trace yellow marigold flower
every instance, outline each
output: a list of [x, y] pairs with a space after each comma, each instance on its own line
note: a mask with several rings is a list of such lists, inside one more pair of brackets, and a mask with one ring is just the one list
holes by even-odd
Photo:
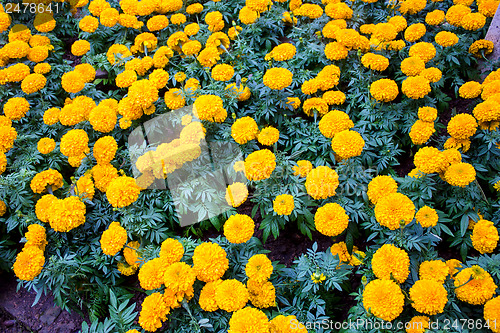
[[21, 85], [21, 89], [28, 95], [38, 91], [44, 88], [46, 84], [46, 79], [42, 74], [38, 74], [34, 73], [36, 74], [32, 74], [28, 75], [25, 79], [24, 78]]
[[445, 157], [441, 151], [436, 148], [432, 147], [424, 147], [419, 149], [414, 157], [414, 162], [416, 167], [421, 171], [425, 173], [435, 173], [435, 172], [439, 173], [443, 171], [446, 166], [446, 161]]
[[435, 42], [440, 45], [444, 47], [454, 46], [457, 42], [458, 44], [459, 39], [457, 35], [451, 32], [445, 31], [441, 31], [435, 35]]
[[317, 113], [320, 117], [328, 113], [328, 106], [327, 102], [323, 99], [314, 97], [315, 98], [310, 98], [305, 101], [303, 105], [303, 109], [305, 114], [309, 116], [313, 116], [313, 115], [316, 111]]
[[473, 43], [471, 45], [469, 48], [469, 53], [470, 53], [479, 58], [481, 58], [484, 54], [484, 56], [489, 54], [492, 53], [494, 46], [493, 42], [492, 42], [488, 40], [480, 39], [481, 40], [477, 40]]
[[476, 250], [482, 254], [485, 253], [491, 253], [496, 249], [499, 238], [498, 230], [491, 221], [480, 219], [475, 225], [471, 237], [473, 246]]
[[470, 140], [461, 140], [453, 138], [448, 138], [444, 145], [445, 150], [446, 149], [459, 149], [461, 148], [463, 152], [467, 152], [469, 150], [470, 146]]
[[448, 301], [448, 294], [442, 283], [435, 280], [418, 280], [410, 289], [409, 293], [412, 307], [419, 312], [431, 315], [442, 313]]
[[391, 193], [379, 199], [375, 207], [375, 215], [376, 219], [382, 226], [386, 226], [391, 230], [395, 230], [402, 226], [406, 225], [412, 221], [415, 214], [415, 207], [413, 203], [406, 195], [399, 193]]
[[81, 91], [85, 86], [85, 81], [81, 74], [75, 71], [71, 71], [66, 73], [62, 75], [61, 80], [61, 84], [64, 90], [69, 93], [77, 93]]
[[8, 38], [10, 43], [11, 42], [16, 41], [18, 40], [28, 42], [31, 37], [31, 33], [30, 29], [26, 26], [22, 24], [16, 24], [10, 29]]
[[4, 12], [0, 11], [0, 33], [7, 31], [8, 27], [11, 25], [12, 21], [10, 15]]
[[325, 47], [325, 51], [324, 51], [327, 58], [332, 61], [341, 60], [347, 58], [348, 54], [348, 49], [342, 44], [338, 42], [329, 42]]
[[417, 57], [410, 57], [406, 58], [402, 61], [400, 66], [401, 70], [405, 75], [410, 76], [414, 76], [419, 75], [424, 69], [425, 71], [425, 63], [421, 58]]
[[234, 244], [239, 244], [246, 243], [253, 235], [255, 227], [255, 222], [247, 215], [241, 214], [231, 215], [224, 225], [224, 235], [228, 240], [230, 242]]
[[119, 222], [112, 222], [106, 231], [103, 232], [100, 241], [101, 247], [104, 254], [112, 256], [116, 255], [122, 249], [125, 244], [127, 240], [127, 232], [124, 228], [120, 226]]
[[307, 4], [303, 4], [293, 13], [297, 16], [304, 16], [309, 18], [310, 19], [315, 19], [321, 17], [323, 14], [323, 8], [316, 4], [312, 4], [306, 3]]
[[117, 120], [117, 116], [116, 112], [112, 109], [104, 105], [100, 105], [94, 108], [93, 108], [89, 115], [88, 119], [94, 130], [103, 133], [107, 133], [111, 132], [114, 128], [116, 124]]
[[412, 57], [414, 56], [419, 57], [426, 63], [436, 56], [436, 50], [433, 44], [425, 42], [420, 42], [411, 46], [409, 52], [409, 56]]
[[316, 229], [321, 233], [327, 236], [332, 237], [339, 235], [347, 228], [349, 220], [349, 216], [345, 212], [344, 208], [336, 203], [328, 203], [322, 207], [318, 208], [314, 218]]
[[51, 208], [52, 204], [58, 200], [54, 195], [50, 194], [46, 194], [41, 197], [37, 202], [35, 206], [35, 210], [37, 218], [41, 221], [44, 222], [48, 222], [51, 211]]
[[248, 189], [246, 185], [240, 182], [236, 182], [231, 185], [228, 185], [225, 196], [227, 203], [233, 207], [238, 207], [245, 202], [248, 196]]
[[37, 150], [42, 154], [48, 154], [54, 150], [56, 146], [56, 144], [54, 140], [50, 138], [43, 138], [39, 140], [37, 146]]
[[118, 177], [118, 172], [115, 167], [110, 164], [98, 164], [92, 168], [92, 173], [96, 188], [97, 188], [102, 192], [106, 192], [108, 187], [112, 180]]
[[210, 282], [206, 283], [205, 285], [202, 289], [200, 293], [199, 302], [200, 307], [205, 311], [211, 312], [215, 311], [219, 309], [215, 300], [215, 293], [216, 287], [223, 281], [221, 280], [216, 280], [218, 281]]
[[244, 284], [234, 279], [224, 280], [220, 284], [216, 286], [215, 293], [215, 299], [217, 304], [219, 308], [225, 311], [230, 312], [236, 311], [242, 309], [247, 303], [249, 299], [249, 294], [247, 289]]
[[21, 280], [27, 281], [31, 281], [40, 274], [44, 264], [45, 258], [41, 249], [37, 247], [24, 247], [22, 251], [16, 256], [16, 261], [14, 262], [13, 269], [16, 276]]
[[13, 65], [4, 70], [5, 72], [6, 70], [7, 78], [8, 82], [21, 82], [24, 78], [30, 74], [30, 68], [26, 65], [22, 63], [18, 63], [18, 64]]
[[118, 23], [119, 19], [119, 11], [114, 8], [107, 8], [103, 10], [102, 10], [99, 16], [100, 23], [105, 26], [108, 27], [113, 27]]
[[287, 87], [292, 83], [292, 79], [293, 75], [288, 69], [282, 68], [272, 68], [267, 70], [263, 77], [263, 81], [266, 86], [274, 90], [281, 90]]
[[118, 74], [115, 80], [115, 83], [118, 88], [126, 88], [130, 86], [136, 81], [137, 81], [137, 75], [135, 71], [131, 70], [126, 70], [119, 74]]
[[63, 186], [63, 177], [57, 170], [49, 169], [44, 171], [43, 171], [36, 174], [31, 181], [30, 186], [34, 193], [43, 193], [46, 189], [46, 187], [50, 185], [53, 191], [58, 189]]
[[310, 161], [304, 160], [301, 160], [297, 161], [297, 166], [293, 166], [294, 174], [295, 175], [297, 176], [298, 175], [301, 177], [306, 177], [313, 168], [312, 164]]
[[148, 290], [152, 290], [160, 288], [162, 286], [164, 277], [164, 272], [169, 263], [160, 258], [155, 258], [144, 263], [140, 268], [138, 276], [141, 288]]
[[442, 284], [444, 283], [449, 273], [449, 269], [445, 262], [440, 260], [432, 260], [430, 261], [425, 261], [420, 264], [419, 271], [419, 276], [421, 280], [434, 280]]
[[332, 149], [340, 158], [345, 159], [361, 155], [365, 142], [362, 137], [358, 132], [350, 130], [345, 130], [338, 133], [333, 137], [332, 142]]
[[378, 101], [383, 102], [389, 102], [393, 100], [398, 96], [399, 92], [396, 82], [390, 79], [379, 79], [371, 84], [370, 88], [370, 92], [373, 97]]
[[247, 281], [247, 288], [249, 292], [249, 299], [252, 304], [253, 305], [258, 308], [267, 308], [276, 306], [276, 293], [275, 288], [272, 283], [268, 281], [261, 283], [255, 281], [251, 279]]
[[55, 200], [50, 207], [49, 218], [49, 223], [54, 231], [61, 232], [66, 232], [71, 230], [85, 223], [85, 218], [86, 208], [85, 204], [81, 201], [79, 197], [75, 196], [71, 196], [61, 200]]
[[[7, 164], [7, 161], [5, 153], [1, 152], [0, 153], [0, 175], [4, 172], [5, 172]], [[0, 210], [1, 212], [1, 208]]]
[[455, 277], [454, 284], [456, 288], [455, 291], [458, 299], [473, 305], [482, 305], [492, 298], [497, 288], [493, 279], [489, 273], [479, 266], [475, 265], [471, 267], [461, 270]]
[[337, 19], [351, 19], [353, 14], [353, 11], [346, 3], [340, 2], [336, 3], [330, 3], [325, 6], [325, 12], [330, 18]]
[[47, 63], [40, 63], [36, 65], [35, 64], [34, 71], [35, 73], [40, 74], [45, 74], [49, 73], [51, 69], [51, 65]]
[[24, 246], [24, 248], [33, 246], [38, 248], [43, 251], [44, 251], [47, 244], [48, 244], [46, 240], [46, 231], [44, 227], [38, 224], [32, 224], [28, 226], [28, 230], [25, 234], [24, 237], [25, 237], [27, 241]]
[[430, 67], [425, 69], [420, 73], [420, 77], [421, 76], [428, 80], [432, 83], [438, 82], [442, 77], [442, 72], [438, 68], [432, 67]]
[[480, 13], [487, 17], [493, 17], [495, 14], [499, 4], [500, 3], [496, 0], [483, 0], [478, 3], [478, 9], [479, 13]]
[[93, 150], [93, 155], [97, 162], [97, 163], [102, 165], [110, 163], [113, 159], [118, 148], [116, 140], [111, 136], [105, 136], [100, 138], [95, 142]]
[[474, 167], [470, 164], [466, 163], [457, 163], [448, 167], [445, 172], [444, 177], [447, 183], [453, 186], [457, 186], [464, 187], [468, 185], [475, 180], [476, 174]]
[[423, 227], [432, 227], [437, 225], [438, 219], [438, 215], [436, 211], [428, 206], [423, 206], [423, 207], [419, 209], [415, 216], [417, 222]]
[[228, 333], [244, 333], [248, 332], [250, 326], [253, 333], [265, 333], [269, 332], [270, 328], [269, 322], [267, 317], [265, 313], [258, 309], [250, 307], [245, 308], [241, 309], [234, 312], [229, 322], [229, 328]]
[[[3, 108], [4, 113], [6, 117], [12, 120], [18, 120], [22, 119], [26, 115], [30, 108], [30, 104], [25, 98], [19, 97], [14, 97], [8, 99]], [[36, 73], [31, 75], [37, 75]]]
[[500, 119], [500, 106], [497, 102], [491, 99], [476, 105], [476, 106], [473, 110], [473, 114], [476, 119], [480, 122], [496, 121], [496, 120]]
[[287, 100], [287, 104], [292, 106], [294, 110], [295, 109], [298, 109], [300, 107], [301, 103], [299, 98], [297, 97], [288, 97]]
[[85, 175], [79, 178], [79, 179], [76, 184], [75, 192], [80, 198], [84, 199], [89, 198], [87, 199], [92, 200], [95, 192], [95, 189], [91, 177], [90, 173], [89, 175]]
[[257, 135], [258, 142], [263, 145], [270, 146], [277, 142], [279, 138], [279, 130], [271, 126], [268, 126], [261, 130]]
[[9, 58], [14, 59], [19, 59], [25, 57], [28, 53], [30, 49], [29, 45], [28, 43], [23, 41], [17, 40], [18, 41], [13, 41], [8, 43], [3, 47], [2, 52], [3, 54]]
[[148, 28], [149, 31], [157, 31], [161, 30], [165, 28], [169, 25], [169, 21], [167, 17], [164, 15], [155, 15], [148, 20], [146, 24]]
[[170, 109], [175, 110], [185, 106], [185, 98], [183, 95], [181, 90], [177, 88], [171, 88], [165, 93], [164, 97], [165, 103]]
[[418, 115], [419, 119], [425, 122], [434, 122], [437, 118], [437, 109], [436, 109], [432, 107], [420, 107], [418, 110]]
[[106, 54], [106, 55], [108, 62], [112, 65], [116, 65], [114, 64], [120, 65], [124, 64], [123, 58], [124, 59], [129, 57], [133, 55], [132, 54], [128, 47], [124, 45], [118, 44], [113, 44], [108, 50]]
[[200, 87], [200, 83], [197, 79], [193, 78], [191, 78], [187, 80], [185, 84], [185, 88], [188, 92], [193, 93]]
[[245, 144], [250, 141], [256, 138], [259, 131], [257, 124], [253, 118], [249, 117], [244, 117], [235, 121], [231, 127], [231, 135], [236, 142], [240, 144]]
[[426, 29], [424, 24], [420, 23], [415, 23], [417, 24], [413, 24], [406, 28], [404, 35], [405, 40], [409, 42], [414, 42], [418, 40], [424, 36], [426, 32]]
[[461, 21], [460, 23], [463, 28], [467, 30], [475, 31], [480, 29], [484, 26], [486, 22], [486, 17], [482, 14], [477, 12], [475, 13], [470, 13], [464, 16]]
[[380, 23], [376, 24], [373, 32], [371, 37], [376, 39], [380, 41], [381, 42], [386, 42], [391, 41], [395, 39], [398, 33], [398, 31], [395, 25], [390, 23]]
[[120, 272], [122, 275], [129, 276], [135, 274], [138, 268], [137, 266], [132, 266], [127, 263], [119, 262], [117, 264], [117, 268]]
[[[186, 12], [191, 15], [192, 15], [200, 13], [203, 11], [203, 5], [199, 3], [194, 3], [188, 6], [187, 5]], [[181, 6], [182, 8], [182, 5]]]
[[391, 244], [385, 244], [375, 252], [372, 259], [372, 268], [373, 272], [378, 279], [387, 280], [391, 280], [393, 279], [399, 283], [404, 283], [409, 275], [409, 266], [410, 264], [409, 257], [405, 250], [399, 248]]
[[110, 204], [114, 207], [120, 208], [128, 206], [133, 203], [137, 200], [140, 192], [140, 188], [138, 187], [134, 178], [125, 176], [124, 176], [113, 179], [110, 183], [106, 191], [106, 196]]
[[407, 27], [407, 20], [403, 17], [405, 16], [397, 15], [390, 18], [389, 17], [388, 23], [393, 25], [398, 33], [406, 29]]
[[259, 17], [260, 16], [258, 12], [246, 6], [245, 6], [241, 8], [239, 12], [238, 17], [241, 22], [246, 25], [253, 24]]
[[306, 190], [309, 195], [314, 199], [325, 199], [335, 195], [335, 192], [339, 184], [338, 178], [338, 174], [332, 169], [326, 166], [319, 166], [308, 173], [305, 184]]
[[83, 31], [90, 33], [92, 33], [96, 31], [98, 27], [99, 23], [98, 19], [92, 16], [88, 15], [87, 15], [79, 21], [79, 28]]
[[448, 133], [453, 137], [457, 139], [468, 139], [475, 134], [478, 126], [476, 121], [474, 117], [469, 114], [462, 113], [457, 115], [453, 116], [449, 122], [447, 128]]
[[336, 134], [354, 127], [354, 124], [346, 113], [338, 110], [334, 110], [327, 113], [320, 121], [318, 125], [321, 133], [328, 138], [333, 138]]
[[202, 47], [201, 43], [199, 41], [193, 40], [191, 41], [189, 41], [183, 44], [182, 48], [182, 52], [186, 55], [188, 56], [193, 55], [198, 55]]
[[153, 293], [145, 298], [142, 304], [142, 308], [139, 317], [139, 323], [142, 328], [148, 331], [153, 332], [162, 327], [162, 322], [166, 320], [166, 315], [169, 314], [170, 310], [166, 303], [162, 294], [160, 293]]
[[366, 53], [361, 59], [361, 63], [362, 63], [364, 67], [374, 70], [380, 71], [384, 71], [389, 65], [389, 59], [381, 55], [376, 54], [372, 53]]
[[253, 280], [260, 283], [267, 281], [270, 277], [273, 271], [273, 267], [271, 262], [265, 254], [256, 254], [251, 257], [248, 261], [245, 267], [245, 272], [249, 279]]
[[434, 124], [433, 122], [426, 122], [419, 119], [414, 124], [411, 128], [409, 135], [414, 145], [421, 145], [428, 141], [432, 135], [435, 131]]
[[445, 19], [445, 15], [444, 11], [436, 9], [426, 14], [425, 21], [428, 25], [433, 26], [441, 24], [444, 20]]
[[344, 103], [346, 99], [346, 97], [344, 93], [340, 91], [336, 91], [330, 90], [332, 91], [328, 91], [323, 94], [322, 99], [329, 105], [340, 105]]
[[430, 322], [430, 318], [426, 316], [414, 316], [409, 322], [405, 324], [405, 329], [406, 333], [425, 333], [426, 329], [430, 328], [429, 327]]
[[304, 324], [300, 323], [294, 315], [290, 315], [285, 317], [284, 315], [279, 315], [270, 321], [271, 332], [284, 333], [307, 333], [307, 330]]
[[471, 9], [467, 6], [460, 4], [456, 5], [454, 5], [448, 8], [448, 9], [445, 16], [448, 23], [452, 25], [457, 27], [461, 26], [462, 19], [466, 16], [466, 15], [471, 13]]
[[395, 180], [390, 176], [380, 175], [373, 178], [368, 185], [367, 191], [367, 195], [371, 203], [376, 204], [383, 197], [393, 193], [396, 193], [398, 186]]
[[[198, 24], [196, 23], [190, 23], [192, 24], [188, 24], [184, 29], [184, 32], [189, 36], [193, 36], [197, 34], [199, 32], [200, 28]], [[230, 32], [231, 30], [233, 28], [230, 28]]]
[[284, 61], [292, 59], [295, 56], [296, 52], [296, 48], [293, 44], [289, 43], [283, 43], [273, 48], [271, 52], [268, 53], [265, 57], [265, 61], [272, 59], [276, 61]]
[[430, 82], [429, 80], [422, 76], [415, 76], [413, 77], [409, 77], [403, 81], [402, 86], [402, 90], [403, 94], [409, 98], [416, 99], [423, 98], [431, 91]]
[[262, 180], [267, 179], [270, 177], [276, 166], [276, 157], [270, 150], [266, 149], [262, 149], [249, 154], [245, 160], [245, 174], [248, 180]]
[[226, 119], [227, 115], [227, 111], [223, 107], [222, 99], [218, 96], [212, 95], [202, 95], [197, 97], [194, 103], [194, 112], [197, 117], [201, 120], [207, 120], [213, 122], [222, 122]]
[[181, 243], [177, 239], [169, 238], [161, 243], [160, 257], [162, 260], [170, 264], [172, 263], [179, 262], [182, 258], [184, 254], [184, 249]]
[[164, 281], [165, 287], [171, 290], [177, 294], [184, 294], [188, 293], [190, 289], [192, 289], [194, 283], [196, 279], [196, 275], [192, 268], [187, 264], [183, 262], [175, 262], [170, 265], [165, 269], [164, 276]]
[[455, 277], [456, 273], [458, 273], [458, 269], [456, 268], [460, 268], [462, 267], [462, 263], [459, 260], [455, 259], [451, 259], [446, 261], [446, 265], [447, 265], [449, 270], [449, 274], [453, 280]]
[[88, 152], [88, 145], [89, 139], [87, 134], [84, 130], [80, 129], [73, 129], [64, 134], [61, 139], [60, 148], [61, 153], [65, 156], [69, 157], [74, 156], [79, 156], [84, 153]]
[[86, 83], [91, 82], [95, 79], [96, 71], [91, 64], [80, 64], [76, 66], [75, 65], [74, 72], [75, 72], [83, 77], [82, 78]]
[[[344, 242], [339, 242], [334, 244], [333, 244], [330, 249], [331, 252], [333, 256], [338, 256], [339, 260], [339, 265], [342, 264], [348, 264], [351, 262], [352, 258], [347, 249], [346, 243]], [[354, 246], [353, 251], [353, 253], [355, 248]]]
[[9, 151], [12, 147], [16, 138], [17, 138], [17, 133], [15, 129], [13, 127], [9, 126], [0, 126], [0, 152], [5, 153]]
[[500, 297], [495, 297], [497, 298], [493, 298], [485, 303], [484, 308], [484, 318], [488, 324], [490, 329], [494, 332], [496, 333], [500, 332], [500, 324], [497, 323], [500, 319]]
[[294, 208], [294, 199], [292, 195], [286, 194], [281, 194], [283, 195], [278, 195], [273, 202], [273, 210], [279, 215], [290, 215], [292, 212]]
[[71, 47], [71, 53], [76, 56], [82, 56], [89, 52], [91, 47], [89, 42], [85, 40], [78, 40], [74, 42]]
[[197, 275], [198, 280], [205, 282], [211, 282], [220, 279], [228, 268], [229, 261], [228, 261], [226, 252], [217, 243], [205, 242], [196, 247], [193, 256], [193, 268]]
[[398, 317], [403, 310], [404, 302], [404, 296], [399, 286], [394, 282], [390, 280], [381, 280], [377, 279], [370, 282], [366, 285], [363, 294], [363, 305], [365, 309], [375, 316], [386, 321], [391, 321]]

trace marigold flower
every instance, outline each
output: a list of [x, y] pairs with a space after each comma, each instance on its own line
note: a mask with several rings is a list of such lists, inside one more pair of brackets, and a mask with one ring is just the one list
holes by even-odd
[[492, 53], [494, 46], [493, 42], [492, 42], [488, 40], [480, 39], [481, 40], [477, 40], [473, 43], [471, 45], [469, 48], [469, 53], [470, 53], [479, 58], [481, 58], [484, 54], [484, 56], [489, 54]]
[[343, 159], [347, 159], [353, 157], [361, 155], [365, 142], [361, 135], [358, 132], [350, 130], [346, 130], [335, 134], [332, 140], [332, 148], [339, 157]]
[[61, 200], [57, 199], [50, 205], [49, 220], [50, 227], [58, 232], [67, 232], [85, 223], [85, 219], [86, 207], [79, 197], [75, 196], [71, 196]]
[[[186, 11], [187, 13], [192, 15], [200, 13], [203, 11], [203, 5], [199, 3], [194, 3], [188, 6], [187, 5]], [[182, 5], [178, 8], [180, 9], [182, 6]]]
[[28, 230], [25, 234], [24, 237], [25, 237], [27, 241], [24, 246], [24, 248], [33, 246], [38, 248], [44, 251], [47, 244], [46, 237], [46, 231], [44, 227], [38, 224], [32, 224], [28, 226]]
[[401, 70], [405, 75], [410, 76], [414, 76], [419, 75], [424, 69], [425, 71], [425, 63], [421, 58], [417, 57], [410, 57], [406, 58], [402, 61], [400, 66]]
[[294, 333], [307, 333], [307, 330], [304, 324], [300, 323], [294, 315], [290, 315], [285, 317], [284, 315], [279, 315], [270, 321], [271, 332], [287, 332], [287, 330], [290, 330], [290, 327], [294, 327]]
[[9, 126], [0, 126], [0, 152], [5, 153], [9, 151], [13, 146], [14, 142], [17, 137], [17, 133], [15, 129], [13, 127]]
[[248, 180], [262, 180], [267, 179], [270, 177], [276, 166], [276, 157], [270, 150], [266, 149], [262, 149], [249, 154], [245, 160], [245, 175]]
[[468, 185], [475, 180], [476, 174], [474, 167], [470, 164], [461, 162], [463, 163], [457, 163], [450, 166], [446, 169], [444, 176], [445, 179], [450, 185], [455, 186], [464, 187]]
[[229, 267], [229, 262], [225, 250], [216, 243], [204, 242], [195, 248], [193, 256], [193, 268], [197, 275], [198, 280], [205, 282], [210, 282], [215, 281], [221, 278]]
[[385, 244], [374, 253], [371, 264], [373, 272], [378, 279], [387, 280], [391, 280], [393, 279], [399, 283], [404, 283], [408, 277], [409, 273], [409, 266], [410, 264], [409, 257], [406, 251], [391, 244]]
[[426, 122], [419, 119], [414, 124], [411, 128], [409, 135], [414, 145], [421, 145], [428, 141], [432, 135], [435, 131], [434, 124], [433, 122]]
[[431, 147], [423, 147], [415, 154], [414, 159], [415, 166], [421, 171], [425, 173], [435, 173], [435, 172], [439, 173], [443, 171], [446, 166], [446, 160], [444, 155], [437, 148]]
[[432, 43], [423, 42], [419, 42], [411, 46], [409, 52], [409, 56], [412, 57], [414, 56], [419, 57], [426, 63], [435, 57], [436, 53], [436, 49]]
[[248, 196], [248, 189], [246, 185], [240, 182], [237, 182], [227, 186], [225, 198], [227, 202], [227, 203], [233, 207], [238, 207], [245, 202]]
[[476, 250], [482, 254], [485, 253], [491, 253], [496, 249], [499, 238], [498, 230], [491, 221], [480, 219], [475, 225], [471, 237], [472, 242], [473, 246]]
[[39, 140], [37, 144], [37, 150], [42, 154], [48, 154], [54, 150], [56, 146], [56, 144], [54, 140], [50, 138], [43, 138]]
[[250, 307], [245, 308], [241, 309], [234, 312], [229, 322], [229, 328], [228, 333], [243, 333], [248, 332], [248, 328], [252, 326], [252, 332], [257, 333], [265, 333], [269, 332], [270, 327], [268, 319], [264, 312], [258, 309]]
[[427, 24], [432, 26], [441, 24], [444, 20], [445, 19], [445, 15], [444, 11], [436, 9], [426, 14], [425, 21]]
[[367, 191], [367, 195], [371, 203], [376, 204], [383, 197], [393, 193], [396, 193], [398, 186], [396, 182], [391, 176], [385, 175], [380, 175], [373, 178], [368, 185]]
[[[20, 120], [26, 115], [30, 108], [30, 104], [25, 98], [19, 97], [14, 97], [8, 99], [3, 108], [4, 113], [6, 117], [12, 120]], [[39, 75], [37, 74], [30, 74], [33, 75]]]
[[49, 73], [51, 69], [51, 65], [47, 63], [40, 63], [36, 65], [35, 64], [34, 71], [35, 73], [40, 74], [45, 74]]
[[216, 286], [215, 293], [215, 299], [217, 304], [219, 308], [228, 312], [236, 311], [241, 309], [245, 306], [249, 299], [249, 294], [246, 286], [242, 283], [234, 279], [228, 279], [230, 280], [225, 280]]
[[16, 260], [14, 263], [13, 268], [15, 275], [21, 280], [27, 281], [31, 281], [40, 274], [42, 269], [45, 262], [45, 258], [41, 249], [37, 247], [33, 247], [24, 247], [22, 251], [16, 255]]
[[46, 189], [46, 187], [50, 185], [52, 190], [54, 191], [62, 187], [63, 183], [63, 177], [57, 170], [49, 169], [44, 171], [43, 171], [36, 174], [31, 181], [30, 186], [34, 193], [43, 193]]
[[470, 13], [464, 16], [461, 21], [460, 23], [463, 28], [467, 30], [475, 31], [481, 29], [486, 23], [486, 17], [482, 14], [478, 12], [474, 13]]
[[247, 215], [241, 214], [231, 215], [224, 225], [224, 235], [228, 240], [230, 242], [234, 244], [239, 244], [246, 243], [253, 235], [255, 227], [255, 222]]
[[343, 104], [346, 100], [346, 97], [344, 93], [340, 91], [328, 91], [323, 94], [322, 99], [329, 105], [339, 105]]
[[283, 195], [278, 195], [273, 202], [273, 210], [279, 215], [290, 215], [292, 212], [294, 208], [294, 199], [292, 195], [286, 194], [281, 194]]
[[379, 79], [371, 84], [370, 88], [370, 92], [373, 97], [378, 101], [383, 102], [389, 102], [393, 100], [398, 96], [399, 92], [396, 82], [390, 79]]
[[114, 207], [120, 208], [128, 206], [133, 203], [137, 200], [140, 192], [140, 188], [138, 187], [134, 178], [125, 176], [112, 179], [106, 191], [106, 196], [110, 204]]
[[306, 177], [313, 168], [312, 164], [310, 161], [304, 160], [301, 160], [297, 161], [297, 166], [293, 166], [294, 174], [295, 175], [297, 176], [298, 175], [301, 177]]
[[61, 80], [61, 84], [64, 90], [69, 93], [77, 93], [84, 89], [85, 85], [85, 81], [81, 74], [75, 71], [71, 71], [66, 73], [62, 75]]
[[416, 76], [412, 77], [409, 77], [403, 81], [402, 86], [402, 91], [408, 98], [417, 99], [425, 97], [431, 90], [430, 84], [429, 80], [422, 76]]
[[256, 138], [259, 131], [257, 124], [253, 118], [249, 117], [242, 117], [244, 118], [237, 119], [231, 127], [231, 135], [236, 142], [240, 144], [245, 144], [250, 141]]
[[403, 17], [405, 16], [397, 15], [389, 18], [388, 23], [393, 25], [398, 33], [406, 29], [407, 27], [407, 20]]
[[478, 3], [478, 9], [479, 13], [480, 13], [487, 17], [492, 17], [494, 16], [499, 4], [500, 3], [496, 0], [485, 0]]
[[177, 240], [172, 238], [168, 238], [161, 243], [160, 258], [170, 264], [177, 262], [181, 260], [184, 254], [184, 248], [181, 243]]
[[251, 257], [248, 261], [245, 267], [245, 272], [249, 279], [253, 280], [260, 283], [267, 281], [270, 277], [273, 271], [273, 267], [271, 262], [265, 254], [256, 254]]
[[435, 280], [429, 280], [419, 280], [411, 287], [409, 292], [412, 303], [411, 304], [413, 308], [419, 312], [431, 315], [442, 313], [446, 304], [448, 301], [448, 294], [442, 283]]
[[62, 154], [68, 157], [75, 156], [79, 156], [84, 153], [88, 152], [88, 145], [89, 139], [87, 134], [84, 130], [80, 129], [73, 129], [64, 134], [61, 139], [60, 150]]
[[328, 203], [322, 207], [318, 208], [314, 218], [316, 229], [321, 233], [327, 236], [332, 237], [339, 235], [347, 228], [349, 220], [349, 216], [345, 212], [344, 208], [336, 203]]
[[409, 42], [414, 42], [418, 40], [424, 36], [426, 32], [426, 29], [424, 24], [420, 23], [415, 23], [417, 24], [413, 24], [406, 28], [404, 35], [405, 40]]
[[166, 320], [166, 315], [169, 314], [170, 310], [166, 303], [162, 294], [160, 293], [153, 293], [145, 298], [142, 304], [142, 308], [139, 317], [139, 323], [142, 328], [148, 331], [153, 332], [162, 327], [162, 322]]
[[384, 71], [389, 65], [389, 59], [381, 55], [376, 54], [372, 53], [366, 53], [361, 59], [361, 63], [362, 63], [364, 67], [374, 70], [380, 71]]
[[325, 6], [325, 12], [330, 18], [337, 19], [351, 19], [353, 14], [353, 11], [346, 3], [340, 2], [336, 3], [330, 3]]
[[449, 122], [447, 128], [448, 133], [453, 137], [457, 139], [469, 139], [473, 135], [474, 135], [477, 129], [477, 123], [474, 117], [469, 114], [462, 113], [457, 115], [453, 116]]
[[485, 303], [484, 308], [484, 319], [488, 322], [491, 330], [496, 333], [500, 332], [500, 327], [497, 323], [500, 319], [500, 297], [495, 297]]
[[88, 15], [87, 15], [79, 21], [79, 28], [83, 31], [90, 33], [92, 33], [96, 31], [98, 27], [99, 23], [98, 19], [92, 16]]
[[274, 90], [281, 90], [287, 87], [292, 83], [292, 79], [293, 75], [288, 69], [282, 68], [272, 68], [267, 70], [263, 77], [263, 81], [266, 86]]
[[462, 270], [455, 276], [454, 284], [456, 288], [455, 291], [458, 299], [473, 305], [480, 305], [484, 304], [493, 297], [497, 288], [496, 284], [490, 274], [478, 265], [473, 266]]
[[207, 120], [213, 122], [222, 122], [226, 119], [227, 115], [227, 111], [223, 106], [222, 100], [219, 96], [211, 95], [202, 95], [197, 97], [194, 103], [194, 112], [197, 117], [201, 120]]
[[101, 247], [104, 254], [112, 256], [116, 255], [124, 246], [127, 240], [127, 233], [125, 229], [120, 226], [119, 222], [112, 222], [106, 231], [103, 232], [100, 241]]
[[441, 260], [432, 260], [430, 261], [425, 261], [420, 264], [419, 271], [419, 276], [421, 280], [434, 280], [442, 284], [446, 279], [449, 273], [449, 269], [445, 262]]
[[454, 46], [457, 42], [458, 44], [459, 39], [457, 35], [451, 32], [445, 31], [441, 31], [435, 35], [435, 42], [440, 45], [444, 47]]
[[306, 190], [309, 195], [314, 199], [325, 199], [335, 195], [335, 192], [339, 184], [338, 178], [338, 174], [332, 169], [326, 166], [319, 166], [308, 173], [305, 184]]
[[324, 116], [323, 116], [318, 125], [320, 131], [325, 137], [329, 138], [333, 138], [336, 134], [354, 127], [354, 123], [350, 119], [348, 115], [344, 111], [334, 110], [329, 112]]
[[415, 207], [413, 203], [406, 195], [399, 193], [391, 193], [379, 199], [375, 207], [375, 215], [376, 219], [382, 226], [386, 226], [391, 230], [395, 230], [402, 226], [406, 225], [412, 221], [415, 214]]
[[438, 219], [438, 215], [436, 211], [432, 208], [428, 206], [423, 206], [423, 207], [419, 209], [415, 216], [416, 221], [423, 227], [432, 227], [437, 225]]
[[325, 47], [325, 55], [328, 59], [332, 61], [341, 60], [347, 58], [349, 50], [342, 44], [338, 42], [329, 42]]
[[383, 320], [391, 321], [398, 317], [403, 310], [404, 302], [404, 296], [399, 286], [394, 282], [390, 280], [381, 280], [377, 279], [369, 282], [365, 287], [363, 294], [363, 305], [365, 309], [375, 316]]

